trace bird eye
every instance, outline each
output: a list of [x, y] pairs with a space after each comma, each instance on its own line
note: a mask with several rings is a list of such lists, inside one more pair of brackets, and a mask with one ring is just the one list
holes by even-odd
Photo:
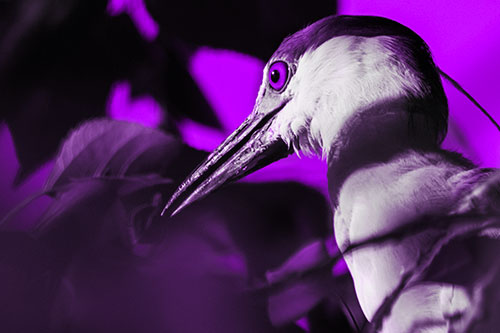
[[270, 86], [275, 90], [279, 91], [283, 89], [283, 88], [287, 82], [288, 74], [288, 67], [286, 63], [282, 61], [277, 61], [272, 64], [269, 69], [268, 76]]

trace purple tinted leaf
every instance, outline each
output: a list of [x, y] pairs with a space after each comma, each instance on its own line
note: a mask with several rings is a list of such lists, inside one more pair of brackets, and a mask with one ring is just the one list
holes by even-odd
[[[102, 119], [87, 122], [72, 132], [61, 148], [55, 163], [54, 168], [45, 185], [44, 190], [50, 191], [61, 185], [67, 184], [70, 180], [85, 177], [114, 176], [122, 176], [130, 174], [130, 167], [136, 174], [145, 173], [151, 170], [140, 170], [157, 164], [158, 155], [165, 156], [165, 154], [152, 154], [151, 152], [160, 151], [165, 152], [171, 151], [174, 156], [180, 145], [176, 140], [160, 131], [144, 127], [138, 124]], [[157, 159], [154, 162], [148, 159]]]

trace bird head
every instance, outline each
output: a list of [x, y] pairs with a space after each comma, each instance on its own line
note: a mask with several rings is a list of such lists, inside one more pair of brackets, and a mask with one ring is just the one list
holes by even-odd
[[171, 198], [164, 211], [176, 208], [175, 212], [226, 183], [234, 181], [293, 152], [319, 155], [330, 158], [343, 149], [348, 142], [373, 140], [378, 134], [391, 141], [391, 133], [395, 133], [393, 139], [398, 140], [406, 135], [411, 142], [439, 145], [446, 133], [448, 109], [440, 78], [427, 46], [421, 38], [407, 27], [385, 18], [364, 16], [330, 16], [318, 21], [286, 38], [271, 57], [263, 71], [263, 79], [252, 113], [181, 185]]

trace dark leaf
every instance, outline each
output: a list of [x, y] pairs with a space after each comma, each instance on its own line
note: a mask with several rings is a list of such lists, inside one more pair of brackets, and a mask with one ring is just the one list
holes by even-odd
[[[34, 233], [40, 237], [49, 231], [64, 243], [64, 235], [73, 234], [77, 239], [87, 239], [99, 229], [102, 218], [113, 206], [117, 214], [124, 210], [122, 217], [113, 228], [116, 235], [121, 234], [121, 239], [126, 246], [134, 248], [151, 225], [153, 217], [160, 214], [156, 209], [167, 199], [161, 195], [168, 194], [174, 189], [171, 180], [150, 172], [162, 172], [169, 174], [184, 176], [183, 172], [196, 163], [198, 154], [193, 150], [188, 149], [178, 141], [163, 132], [136, 124], [111, 120], [101, 119], [87, 122], [74, 131], [64, 143], [55, 162], [54, 168], [46, 183], [45, 191], [54, 195], [55, 199], [35, 227]], [[187, 167], [183, 167], [183, 163], [187, 163]]]
[[44, 187], [45, 191], [50, 191], [60, 186], [68, 184], [72, 179], [90, 177], [113, 176], [121, 177], [132, 173], [137, 174], [146, 173], [153, 170], [146, 170], [152, 166], [157, 166], [157, 156], [164, 158], [166, 163], [171, 162], [165, 152], [169, 153], [173, 156], [177, 155], [181, 145], [176, 140], [160, 131], [144, 127], [138, 124], [101, 119], [87, 122], [72, 132], [63, 145], [56, 159], [54, 168]]
[[[196, 162], [196, 151], [191, 150], [172, 137], [158, 130], [144, 127], [138, 124], [102, 119], [86, 122], [70, 134], [69, 138], [63, 144], [52, 171], [48, 178], [42, 191], [27, 199], [12, 210], [0, 221], [0, 226], [37, 198], [45, 194], [57, 195], [66, 191], [71, 190], [61, 201], [54, 202], [49, 210], [50, 214], [58, 215], [59, 210], [67, 211], [84, 196], [91, 195], [85, 191], [81, 192], [70, 187], [75, 186], [83, 186], [77, 181], [86, 181], [95, 185], [100, 181], [107, 181], [107, 185], [113, 184], [114, 189], [120, 188], [120, 195], [125, 195], [130, 192], [134, 192], [143, 188], [172, 182], [153, 173], [162, 172], [169, 173], [178, 176], [183, 176], [182, 172], [172, 172], [176, 166], [187, 162], [187, 168], [177, 168], [185, 171]], [[46, 215], [42, 220], [42, 225], [48, 220]], [[181, 155], [185, 157], [185, 161], [178, 160]]]

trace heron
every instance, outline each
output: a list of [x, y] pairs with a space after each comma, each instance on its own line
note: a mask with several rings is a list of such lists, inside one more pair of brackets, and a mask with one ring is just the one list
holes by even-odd
[[[400, 226], [420, 221], [424, 216], [445, 216], [459, 210], [466, 212], [475, 208], [464, 204], [462, 198], [466, 197], [495, 174], [495, 170], [480, 168], [459, 154], [445, 150], [440, 146], [447, 132], [448, 107], [438, 68], [433, 60], [428, 46], [415, 32], [401, 24], [385, 18], [369, 16], [328, 16], [285, 38], [265, 66], [262, 81], [253, 111], [244, 121], [178, 188], [163, 211], [175, 213], [223, 185], [236, 180], [294, 152], [319, 156], [326, 160], [329, 197], [334, 216], [334, 234], [341, 252], [351, 244], [382, 234]], [[418, 282], [402, 291], [381, 328], [382, 332], [442, 332], [467, 330], [475, 300], [469, 289], [448, 279]], [[437, 236], [431, 233], [421, 233], [402, 242], [374, 248], [364, 248], [346, 255], [345, 259], [354, 283], [356, 294], [364, 315], [371, 322], [388, 296], [396, 289], [402, 276], [413, 267], [423, 249], [431, 246]]]

